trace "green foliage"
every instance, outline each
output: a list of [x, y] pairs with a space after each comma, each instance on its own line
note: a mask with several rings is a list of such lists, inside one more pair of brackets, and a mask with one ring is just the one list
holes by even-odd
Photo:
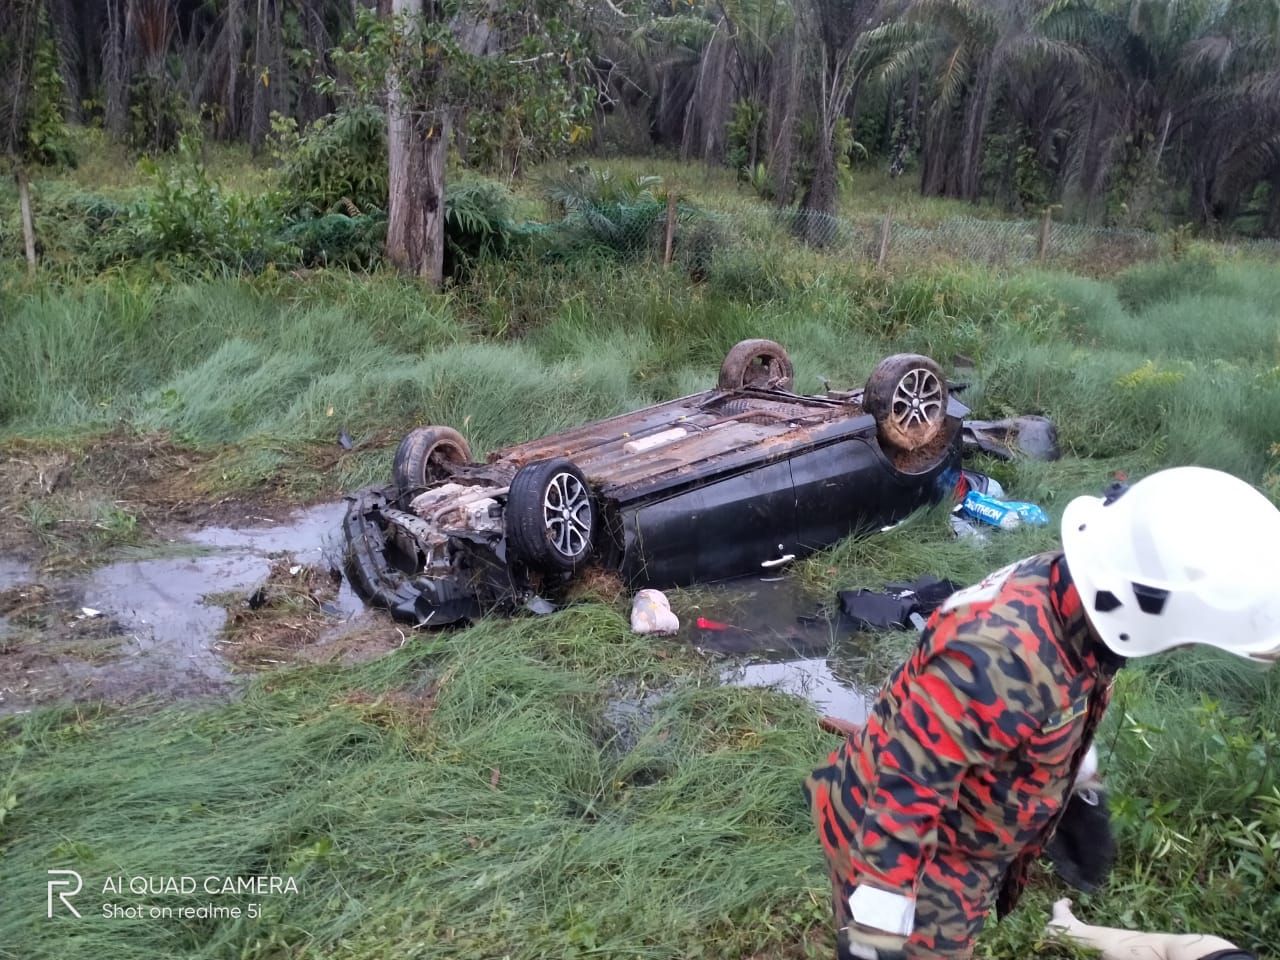
[[284, 160], [280, 174], [285, 196], [285, 213], [296, 214], [307, 211], [330, 212], [343, 200], [355, 206], [357, 214], [371, 208], [386, 209], [388, 193], [388, 169], [385, 113], [374, 106], [354, 106], [317, 121], [294, 142], [285, 128], [278, 132], [277, 141]]
[[1015, 160], [1015, 181], [1014, 186], [1018, 210], [1037, 210], [1042, 208], [1049, 202], [1051, 186], [1048, 174], [1041, 163], [1036, 150], [1026, 143], [1018, 147]]
[[50, 167], [75, 167], [76, 159], [64, 118], [65, 87], [59, 70], [57, 50], [53, 38], [48, 36], [37, 44], [27, 118], [25, 157], [34, 163]]
[[329, 213], [295, 221], [284, 229], [281, 238], [286, 246], [295, 249], [300, 263], [309, 267], [342, 267], [365, 270], [370, 269], [380, 262], [384, 253], [387, 227], [386, 215], [374, 208], [364, 213], [353, 216], [341, 213]]
[[178, 148], [185, 126], [190, 124], [184, 100], [166, 73], [153, 74], [145, 73], [135, 77], [129, 88], [129, 124], [126, 141], [137, 151], [152, 155], [170, 152]]
[[[835, 165], [837, 189], [845, 193], [851, 188], [853, 163], [855, 159], [866, 159], [868, 154], [864, 146], [855, 139], [852, 125], [847, 117], [840, 117], [836, 121], [832, 139], [832, 149]], [[814, 163], [820, 133], [816, 119], [808, 118], [800, 123], [795, 176], [799, 192], [802, 196], [814, 179]]]
[[[293, 875], [302, 893], [263, 899], [264, 918], [240, 923], [120, 923], [86, 910], [73, 938], [39, 911], [4, 911], [0, 939], [31, 959], [81, 960], [108, 952], [122, 960], [159, 956], [268, 958], [288, 953], [333, 952], [368, 960], [420, 954], [424, 942], [435, 957], [566, 956], [740, 957], [756, 949], [780, 949], [805, 930], [824, 941], [825, 904], [807, 816], [796, 800], [796, 784], [826, 743], [804, 704], [771, 692], [718, 689], [696, 659], [629, 634], [624, 616], [594, 604], [541, 620], [489, 624], [439, 640], [417, 639], [387, 660], [348, 671], [314, 670], [255, 686], [242, 701], [208, 710], [175, 710], [122, 725], [108, 717], [40, 715], [8, 721], [1, 758], [10, 770], [0, 878], [8, 887], [50, 858], [95, 880], [136, 858], [169, 875]], [[611, 718], [609, 689], [637, 697], [656, 687], [668, 693], [652, 713], [633, 724]], [[152, 828], [117, 812], [163, 809]], [[155, 903], [177, 907], [179, 899], [159, 896]]]
[[774, 199], [774, 187], [773, 178], [762, 161], [745, 172], [746, 182], [760, 199], [768, 201]]
[[281, 222], [272, 197], [249, 197], [226, 191], [209, 178], [202, 164], [193, 158], [165, 170], [148, 161], [145, 165], [155, 179], [153, 190], [130, 210], [127, 227], [132, 243], [132, 255], [142, 259], [171, 261], [184, 266], [206, 267], [219, 264], [234, 269], [257, 270], [286, 252], [277, 239]]
[[[525, 165], [587, 142], [596, 98], [583, 34], [561, 18], [562, 6], [549, 0], [531, 4], [491, 4], [457, 0], [440, 6], [430, 6], [425, 17], [381, 17], [362, 7], [353, 34], [333, 58], [345, 73], [341, 80], [330, 78], [324, 85], [327, 90], [347, 89], [361, 102], [382, 102], [388, 75], [395, 75], [405, 111], [415, 124], [443, 125], [461, 117], [468, 161], [482, 168], [517, 174]], [[479, 37], [502, 48], [499, 56], [491, 49], [475, 49]]]
[[564, 232], [569, 248], [594, 248], [625, 257], [633, 257], [652, 247], [665, 209], [654, 190], [662, 183], [656, 176], [617, 176], [607, 170], [595, 170], [583, 164], [546, 183], [546, 194], [553, 207], [564, 214]]
[[445, 217], [446, 273], [457, 275], [465, 272], [481, 257], [506, 257], [518, 246], [525, 236], [514, 223], [513, 201], [510, 192], [499, 184], [487, 181], [473, 181], [453, 186], [447, 193]]
[[760, 157], [764, 156], [766, 125], [766, 109], [761, 105], [746, 99], [735, 102], [726, 131], [726, 163], [737, 172], [740, 179], [751, 179]]

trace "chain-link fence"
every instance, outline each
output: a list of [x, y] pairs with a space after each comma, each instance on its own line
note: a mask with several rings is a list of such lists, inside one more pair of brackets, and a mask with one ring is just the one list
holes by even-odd
[[[1103, 268], [1152, 259], [1173, 249], [1178, 235], [1129, 228], [1103, 227], [1053, 221], [1048, 215], [1036, 220], [985, 219], [960, 216], [928, 222], [896, 218], [891, 215], [842, 217], [811, 210], [751, 208], [731, 212], [702, 210], [686, 203], [652, 203], [609, 210], [610, 216], [574, 214], [560, 226], [583, 239], [628, 255], [647, 255], [705, 270], [719, 251], [740, 244], [752, 244], [782, 253], [787, 245], [809, 248], [830, 256], [890, 267], [942, 261], [954, 261], [1000, 265], [1039, 263], [1063, 267]], [[1280, 259], [1280, 240], [1240, 239], [1224, 242], [1223, 247], [1252, 255]]]

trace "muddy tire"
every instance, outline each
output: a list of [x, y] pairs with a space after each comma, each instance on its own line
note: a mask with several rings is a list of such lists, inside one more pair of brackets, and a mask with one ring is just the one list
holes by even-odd
[[471, 461], [471, 453], [468, 443], [455, 429], [441, 426], [417, 427], [405, 436], [397, 449], [393, 463], [393, 477], [396, 488], [402, 498], [411, 498], [449, 475], [447, 464], [464, 464]]
[[881, 443], [901, 452], [913, 452], [926, 446], [936, 438], [942, 430], [945, 422], [948, 394], [946, 381], [938, 364], [927, 356], [912, 354], [897, 354], [886, 358], [879, 363], [867, 381], [864, 397], [864, 408], [875, 417]]
[[535, 569], [548, 572], [572, 571], [581, 566], [592, 554], [596, 530], [596, 516], [586, 478], [572, 462], [564, 457], [527, 464], [517, 472], [510, 486], [505, 513], [505, 527], [508, 556]]
[[730, 349], [722, 364], [718, 382], [718, 389], [727, 391], [738, 390], [748, 387], [791, 390], [794, 384], [794, 367], [784, 348], [775, 342], [767, 339], [748, 339], [740, 342]]

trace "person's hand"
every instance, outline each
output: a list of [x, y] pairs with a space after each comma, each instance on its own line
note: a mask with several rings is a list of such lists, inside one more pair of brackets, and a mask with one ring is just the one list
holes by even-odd
[[838, 932], [838, 954], [841, 960], [852, 958], [859, 960], [905, 960], [905, 946], [907, 937], [875, 929], [855, 923], [851, 923]]

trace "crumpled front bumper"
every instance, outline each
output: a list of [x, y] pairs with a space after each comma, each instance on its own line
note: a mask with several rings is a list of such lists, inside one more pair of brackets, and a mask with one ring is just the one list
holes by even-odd
[[404, 573], [389, 560], [385, 523], [380, 510], [393, 504], [384, 490], [370, 487], [350, 497], [343, 524], [346, 572], [357, 592], [370, 603], [387, 609], [395, 619], [416, 626], [443, 626], [477, 618], [482, 612], [481, 604], [470, 584], [451, 578], [432, 578]]

